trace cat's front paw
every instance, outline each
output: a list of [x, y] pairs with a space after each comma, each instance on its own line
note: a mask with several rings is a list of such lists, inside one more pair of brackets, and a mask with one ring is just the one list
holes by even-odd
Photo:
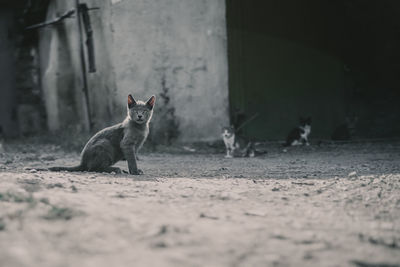
[[143, 173], [143, 171], [139, 169], [135, 169], [137, 170], [130, 170], [130, 174], [133, 175], [142, 175]]

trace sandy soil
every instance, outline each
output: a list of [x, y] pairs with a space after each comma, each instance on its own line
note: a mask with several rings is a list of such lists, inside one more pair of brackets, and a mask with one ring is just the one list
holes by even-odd
[[[60, 147], [49, 145], [8, 144], [0, 155], [0, 266], [52, 266], [278, 266], [400, 266], [400, 142], [380, 143], [332, 144], [327, 143], [320, 146], [290, 148], [284, 153], [278, 144], [267, 144], [268, 154], [258, 158], [224, 159], [222, 153], [207, 154], [201, 151], [183, 154], [153, 153], [142, 155], [139, 166], [146, 174], [139, 176], [93, 173], [56, 173], [23, 169], [27, 167], [39, 168], [57, 165], [73, 165], [79, 161], [79, 154], [63, 152]], [[118, 165], [126, 170], [126, 162]]]

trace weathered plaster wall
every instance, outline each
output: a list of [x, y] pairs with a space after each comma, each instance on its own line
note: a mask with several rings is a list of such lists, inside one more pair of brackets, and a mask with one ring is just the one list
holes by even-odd
[[[78, 28], [76, 19], [66, 19], [61, 23], [40, 29], [40, 42], [39, 47], [42, 84], [48, 118], [48, 127], [51, 131], [62, 130], [67, 128], [78, 129], [83, 128], [85, 124], [85, 111], [82, 99], [82, 83], [81, 70], [79, 60], [79, 43], [77, 31]], [[51, 1], [48, 10], [48, 14], [46, 20], [51, 20], [74, 7], [73, 1]]]
[[[144, 0], [124, 1], [116, 1], [112, 8], [113, 46], [113, 55], [119, 99], [125, 100], [127, 94], [131, 93], [139, 98], [147, 98], [154, 94], [158, 96], [156, 113], [154, 117], [155, 125], [167, 121], [173, 124], [173, 116], [168, 115], [171, 110], [169, 105], [174, 108], [174, 115], [179, 125], [180, 140], [203, 140], [219, 138], [219, 124], [228, 124], [228, 96], [227, 73], [225, 6], [225, 0], [178, 0], [148, 1]], [[159, 93], [165, 93], [164, 99]], [[167, 96], [169, 103], [165, 102]]]
[[[90, 12], [94, 32], [97, 67], [97, 72], [88, 76], [91, 113], [96, 130], [119, 120], [125, 116], [127, 95], [131, 93], [138, 99], [147, 99], [154, 93], [157, 97], [156, 109], [152, 125], [152, 139], [157, 142], [172, 142], [176, 136], [178, 141], [186, 141], [213, 140], [219, 138], [219, 124], [228, 124], [228, 97], [225, 10], [225, 0], [178, 0], [148, 1], [142, 0], [126, 1], [111, 0], [109, 1], [87, 1], [88, 7], [100, 7], [100, 10]], [[41, 53], [42, 81], [49, 117], [48, 122], [50, 130], [56, 130], [69, 125], [85, 125], [85, 111], [83, 102], [81, 70], [79, 59], [79, 39], [76, 19], [68, 19], [59, 25], [41, 29]], [[49, 19], [74, 7], [74, 1], [69, 2], [60, 0], [51, 2], [48, 14]]]

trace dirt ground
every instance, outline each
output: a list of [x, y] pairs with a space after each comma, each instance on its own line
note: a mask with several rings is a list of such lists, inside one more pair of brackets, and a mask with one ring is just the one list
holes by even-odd
[[[266, 144], [267, 154], [257, 158], [245, 158], [225, 159], [222, 151], [209, 153], [186, 146], [181, 153], [145, 153], [138, 164], [145, 174], [140, 176], [132, 176], [125, 174], [47, 172], [25, 169], [62, 165], [73, 165], [79, 162], [79, 153], [63, 152], [61, 147], [53, 145], [29, 145], [17, 142], [6, 144], [0, 153], [0, 266], [14, 267], [25, 266], [53, 267], [58, 266], [313, 266], [356, 266], [367, 267], [400, 266], [400, 142], [362, 142], [350, 144], [332, 144], [328, 142], [308, 147], [289, 148], [285, 153], [279, 144]], [[119, 166], [126, 169], [126, 162], [120, 162]]]

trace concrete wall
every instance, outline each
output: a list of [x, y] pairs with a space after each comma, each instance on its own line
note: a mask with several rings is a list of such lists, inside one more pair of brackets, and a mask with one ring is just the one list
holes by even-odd
[[[48, 117], [48, 126], [49, 130], [54, 131], [69, 128], [82, 128], [85, 124], [85, 114], [82, 90], [82, 83], [81, 70], [79, 60], [79, 51], [78, 28], [76, 19], [67, 19], [62, 23], [40, 29], [39, 51], [42, 81], [42, 86]], [[63, 1], [51, 1], [48, 10], [48, 14], [46, 20], [51, 20], [68, 10], [74, 8], [74, 3]]]
[[[213, 140], [219, 138], [219, 125], [228, 124], [228, 99], [225, 6], [225, 0], [167, 0], [159, 1], [139, 0], [86, 1], [89, 7], [100, 7], [100, 10], [90, 11], [91, 19], [94, 32], [97, 67], [97, 73], [88, 74], [90, 109], [95, 129], [99, 129], [112, 123], [122, 120], [126, 112], [126, 100], [129, 93], [138, 99], [147, 99], [154, 93], [157, 97], [156, 109], [152, 125], [152, 137], [155, 142], [186, 141]], [[40, 52], [42, 71], [42, 83], [45, 96], [48, 116], [48, 125], [51, 130], [59, 130], [68, 127], [83, 129], [87, 122], [82, 90], [82, 78], [79, 57], [79, 38], [76, 18], [66, 20], [57, 26], [51, 26], [40, 30]], [[48, 20], [74, 7], [74, 1], [51, 1], [48, 13]]]
[[[41, 72], [42, 76], [42, 86], [45, 99], [48, 118], [48, 128], [52, 131], [62, 130], [67, 128], [81, 130], [89, 128], [85, 97], [83, 90], [83, 81], [82, 68], [80, 58], [80, 49], [79, 28], [76, 15], [75, 18], [69, 18], [58, 24], [40, 29], [39, 47]], [[105, 125], [110, 123], [110, 116], [104, 116], [108, 109], [108, 105], [102, 105], [104, 102], [97, 103], [98, 99], [102, 99], [113, 98], [105, 91], [114, 84], [113, 78], [105, 82], [103, 81], [109, 77], [108, 73], [113, 70], [109, 66], [109, 60], [103, 59], [102, 55], [110, 52], [101, 50], [104, 42], [99, 45], [100, 50], [96, 50], [96, 55], [98, 55], [98, 72], [94, 74], [87, 74], [89, 82], [90, 92], [90, 107], [91, 115], [95, 123], [95, 128], [101, 128]], [[51, 20], [68, 10], [75, 9], [75, 1], [51, 1], [48, 10], [47, 20]], [[102, 31], [96, 29], [101, 29], [101, 25], [96, 25], [95, 29], [97, 35], [96, 44], [99, 44], [99, 40], [102, 35]], [[101, 108], [97, 107], [102, 104]]]

